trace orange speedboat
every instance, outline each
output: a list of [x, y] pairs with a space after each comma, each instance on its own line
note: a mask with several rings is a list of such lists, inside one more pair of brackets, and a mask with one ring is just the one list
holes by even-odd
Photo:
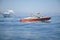
[[20, 18], [20, 22], [29, 22], [40, 21], [50, 20], [52, 18], [50, 17], [45, 16], [41, 18], [31, 17], [29, 17], [21, 19]]

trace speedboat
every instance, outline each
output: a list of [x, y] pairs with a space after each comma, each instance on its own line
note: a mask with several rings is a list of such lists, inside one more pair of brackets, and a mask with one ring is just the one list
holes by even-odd
[[29, 22], [40, 21], [46, 21], [51, 19], [51, 17], [50, 17], [45, 16], [40, 18], [34, 17], [29, 17], [20, 19], [20, 22]]
[[0, 13], [0, 17], [1, 16], [5, 18], [8, 17], [12, 17], [14, 12], [14, 11], [10, 9], [11, 10], [7, 10], [5, 11]]

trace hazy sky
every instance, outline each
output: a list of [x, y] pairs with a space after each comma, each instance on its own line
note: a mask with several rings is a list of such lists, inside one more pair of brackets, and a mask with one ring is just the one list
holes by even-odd
[[60, 13], [60, 0], [0, 0], [0, 6], [1, 4], [0, 9], [2, 11], [8, 9], [12, 9], [16, 12], [28, 12], [26, 13], [35, 12], [44, 12], [42, 13], [47, 12], [51, 12], [55, 13], [56, 12]]

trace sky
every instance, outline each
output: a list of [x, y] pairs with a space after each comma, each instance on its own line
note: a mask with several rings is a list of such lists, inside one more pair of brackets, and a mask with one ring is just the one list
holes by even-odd
[[39, 12], [44, 13], [60, 13], [60, 0], [0, 0], [0, 11], [6, 11], [4, 10], [11, 9], [15, 11], [15, 12], [19, 12], [30, 13], [35, 13]]

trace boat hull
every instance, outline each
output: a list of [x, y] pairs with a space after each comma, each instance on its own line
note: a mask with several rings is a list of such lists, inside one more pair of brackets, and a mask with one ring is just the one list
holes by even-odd
[[43, 21], [50, 20], [52, 18], [50, 17], [46, 18], [41, 18], [29, 19], [21, 19], [20, 22], [28, 22], [39, 21]]

